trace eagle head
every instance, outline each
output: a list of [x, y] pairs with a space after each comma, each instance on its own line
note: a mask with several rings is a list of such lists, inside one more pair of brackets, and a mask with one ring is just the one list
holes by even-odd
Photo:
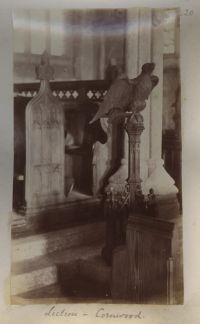
[[145, 63], [142, 67], [142, 72], [146, 73], [151, 74], [155, 68], [155, 63], [151, 62], [153, 63]]

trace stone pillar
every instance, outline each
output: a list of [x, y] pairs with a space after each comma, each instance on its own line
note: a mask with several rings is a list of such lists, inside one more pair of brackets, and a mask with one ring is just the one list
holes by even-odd
[[100, 32], [99, 39], [100, 37], [99, 43], [100, 41], [99, 50], [99, 79], [104, 80], [105, 76], [106, 65], [105, 62], [105, 33], [103, 27]]
[[126, 29], [126, 50], [125, 54], [126, 54], [125, 60], [126, 64], [126, 70], [127, 76], [131, 79], [135, 78], [138, 74], [138, 55], [139, 35], [139, 13], [140, 9], [136, 8], [132, 8], [127, 10]]
[[93, 193], [94, 195], [98, 195], [104, 187], [105, 183], [106, 176], [111, 167], [111, 163], [112, 155], [111, 157], [112, 147], [112, 136], [111, 126], [108, 122], [108, 118], [101, 118], [100, 121], [102, 128], [106, 134], [107, 136], [107, 140], [105, 144], [100, 143], [99, 141], [95, 142], [93, 146], [93, 163], [92, 161], [93, 167]]
[[[126, 49], [125, 54], [126, 72], [127, 76], [131, 79], [135, 78], [138, 74], [138, 58], [139, 28], [139, 8], [131, 8], [127, 10], [126, 21]], [[123, 162], [124, 168], [128, 169], [128, 158], [129, 152], [128, 135], [126, 131], [124, 131], [124, 158]], [[127, 173], [123, 172], [128, 176], [128, 170]]]
[[[127, 10], [126, 25], [126, 49], [125, 53], [126, 73], [129, 78], [135, 78], [138, 74], [138, 43], [139, 37], [138, 39], [139, 23], [139, 9], [135, 8]], [[115, 192], [120, 192], [124, 190], [124, 186], [127, 184], [128, 172], [128, 154], [129, 156], [128, 149], [128, 136], [125, 130], [123, 128], [123, 133], [124, 149], [123, 156], [121, 159], [121, 164], [117, 171], [109, 178], [109, 184], [106, 190], [110, 188], [115, 188]]]
[[[148, 62], [153, 62], [151, 57], [151, 53], [152, 39], [151, 40], [152, 32], [152, 9], [146, 8], [141, 8], [140, 11], [139, 35], [138, 54], [138, 74], [140, 73], [143, 65]], [[146, 162], [149, 157], [149, 142], [150, 122], [149, 124], [150, 118], [150, 97], [146, 102], [146, 107], [141, 113], [144, 119], [144, 130], [141, 136], [140, 157], [140, 161], [141, 179], [144, 181], [148, 174], [148, 168]], [[157, 75], [156, 73], [153, 74]]]
[[94, 32], [92, 23], [93, 19], [93, 12], [89, 10], [85, 10], [81, 12], [81, 18], [80, 27], [81, 31], [80, 48], [80, 79], [83, 80], [91, 80], [95, 79], [96, 75], [95, 76], [94, 53]]
[[152, 9], [152, 29], [151, 52], [151, 61], [155, 63], [155, 73], [159, 78], [159, 83], [152, 92], [150, 99], [149, 112], [149, 157], [147, 160], [148, 172], [148, 176], [144, 178], [143, 189], [143, 193], [148, 193], [149, 189], [152, 188], [157, 197], [160, 202], [160, 206], [158, 212], [158, 216], [169, 216], [169, 212], [166, 212], [168, 209], [163, 201], [171, 201], [173, 208], [171, 209], [176, 215], [178, 212], [178, 205], [176, 195], [178, 191], [174, 184], [174, 181], [164, 168], [162, 158], [161, 160], [162, 144], [162, 130], [163, 86], [163, 19], [164, 17], [162, 9]]
[[155, 64], [155, 68], [154, 73], [159, 76], [159, 83], [152, 92], [150, 102], [150, 118], [149, 122], [150, 126], [149, 130], [149, 158], [159, 159], [161, 158], [162, 132], [162, 118], [163, 96], [163, 37], [163, 11], [155, 9], [152, 13], [152, 41], [151, 52], [152, 60]]

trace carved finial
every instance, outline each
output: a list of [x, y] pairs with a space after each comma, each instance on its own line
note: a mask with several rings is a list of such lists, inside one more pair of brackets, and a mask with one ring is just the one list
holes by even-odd
[[47, 64], [45, 65], [48, 65], [50, 60], [49, 59], [49, 54], [46, 49], [41, 56], [41, 64], [43, 65]]
[[42, 80], [49, 80], [53, 79], [54, 71], [54, 70], [50, 65], [50, 60], [49, 53], [45, 50], [42, 55], [41, 57], [41, 61], [40, 65], [36, 66], [36, 73], [37, 79]]

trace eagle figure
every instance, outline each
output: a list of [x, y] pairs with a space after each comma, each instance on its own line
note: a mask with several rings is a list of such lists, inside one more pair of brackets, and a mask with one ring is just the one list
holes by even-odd
[[146, 63], [142, 66], [142, 70], [139, 76], [133, 79], [128, 79], [128, 77], [124, 74], [119, 75], [113, 83], [105, 96], [103, 102], [99, 104], [99, 108], [95, 116], [90, 122], [91, 123], [95, 122], [100, 118], [104, 117], [113, 109], [120, 109], [123, 111], [130, 111], [134, 113], [137, 113], [145, 108], [146, 104], [146, 101], [154, 87], [157, 85], [159, 80], [157, 76], [152, 75], [155, 68], [155, 63]]

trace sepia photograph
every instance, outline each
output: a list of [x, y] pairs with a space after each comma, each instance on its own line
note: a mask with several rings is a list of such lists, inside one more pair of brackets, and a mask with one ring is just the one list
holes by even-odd
[[13, 90], [14, 146], [13, 189], [11, 233], [11, 304], [103, 303], [118, 304], [182, 305], [184, 301], [182, 195], [182, 158], [180, 52], [180, 8], [134, 8], [122, 9], [16, 9], [12, 10], [13, 36]]

